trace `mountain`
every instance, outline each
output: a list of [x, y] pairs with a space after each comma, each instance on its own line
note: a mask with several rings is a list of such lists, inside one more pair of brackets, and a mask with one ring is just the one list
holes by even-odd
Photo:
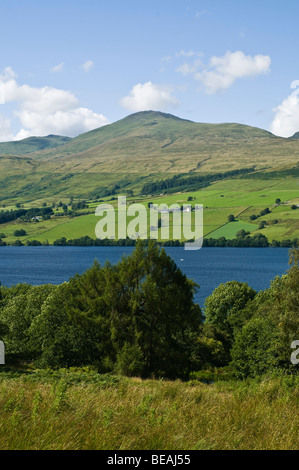
[[273, 134], [257, 128], [236, 124], [211, 124], [197, 123], [164, 113], [152, 111], [145, 111], [136, 113], [114, 123], [86, 133], [74, 138], [58, 149], [48, 150], [32, 156], [36, 158], [40, 158], [48, 160], [67, 157], [71, 155], [82, 154], [91, 150], [94, 155], [111, 157], [114, 153], [123, 156], [130, 157], [133, 151], [136, 156], [160, 154], [175, 154], [182, 152], [188, 153], [192, 151], [197, 154], [201, 151], [206, 151], [208, 146], [217, 146], [221, 143], [226, 144], [256, 139], [260, 142], [261, 138], [267, 139], [276, 138]]
[[[13, 145], [9, 149], [9, 153], [15, 156], [0, 157], [0, 200], [6, 198], [19, 198], [29, 200], [48, 197], [60, 197], [72, 195], [79, 197], [87, 197], [92, 194], [102, 196], [106, 187], [110, 192], [115, 186], [138, 191], [145, 183], [172, 176], [180, 173], [190, 174], [224, 172], [230, 170], [255, 167], [259, 172], [289, 170], [297, 166], [299, 159], [299, 141], [294, 138], [284, 139], [259, 128], [233, 123], [215, 124], [197, 123], [168, 114], [154, 111], [146, 111], [133, 114], [116, 122], [83, 134], [73, 139], [54, 136], [42, 138], [33, 138], [31, 154], [24, 152], [16, 159], [16, 142], [4, 144], [0, 144], [0, 152], [3, 152], [4, 145]], [[36, 142], [45, 146], [42, 150], [36, 147]], [[25, 140], [19, 144], [24, 145]]]
[[272, 167], [278, 167], [295, 164], [299, 161], [299, 146], [296, 139], [286, 139], [275, 136], [269, 132], [258, 128], [239, 124], [213, 124], [197, 123], [179, 118], [173, 115], [152, 111], [146, 111], [133, 114], [119, 121], [81, 135], [70, 140], [64, 145], [52, 149], [48, 148], [30, 155], [33, 159], [41, 161], [55, 162], [58, 169], [65, 171], [75, 166], [76, 171], [119, 171], [126, 173], [179, 172], [188, 172], [199, 168], [203, 171], [224, 171], [228, 168], [240, 168], [255, 165], [259, 168]]
[[0, 155], [23, 155], [34, 152], [46, 149], [47, 148], [54, 148], [66, 144], [70, 139], [69, 137], [53, 135], [49, 135], [46, 137], [30, 137], [19, 141], [7, 142], [0, 143]]

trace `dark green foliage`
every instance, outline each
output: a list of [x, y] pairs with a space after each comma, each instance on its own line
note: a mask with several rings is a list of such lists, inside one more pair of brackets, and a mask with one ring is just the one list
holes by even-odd
[[16, 241], [12, 243], [12, 246], [24, 246], [24, 245], [20, 240], [16, 240]]
[[24, 209], [20, 209], [16, 210], [13, 210], [9, 211], [9, 210], [4, 211], [0, 211], [0, 224], [3, 224], [17, 219], [26, 214], [27, 211]]
[[27, 234], [25, 230], [22, 229], [14, 231], [14, 235], [15, 237], [19, 237], [26, 236]]
[[290, 259], [291, 267], [288, 274], [274, 280], [268, 290], [259, 293], [252, 302], [248, 304], [245, 310], [248, 320], [238, 332], [232, 351], [232, 365], [237, 376], [242, 377], [259, 375], [263, 373], [270, 373], [277, 368], [292, 373], [297, 371], [296, 366], [291, 363], [291, 343], [299, 338], [299, 268], [298, 264], [299, 258], [299, 250], [293, 250]]
[[29, 330], [35, 317], [40, 316], [44, 302], [55, 287], [50, 285], [34, 286], [24, 284], [20, 284], [10, 289], [4, 287], [2, 290], [3, 301], [2, 299], [1, 319], [6, 326], [8, 333], [5, 337], [7, 355], [12, 358], [33, 359], [39, 352], [31, 341]]
[[174, 177], [163, 180], [157, 181], [144, 185], [141, 191], [142, 194], [154, 194], [164, 192], [172, 193], [173, 192], [185, 190], [194, 190], [202, 188], [207, 186], [212, 182], [221, 180], [254, 172], [256, 168], [242, 168], [244, 169], [234, 170], [222, 173], [210, 174], [195, 175], [191, 176], [183, 175], [175, 175]]
[[114, 370], [127, 375], [178, 377], [188, 377], [192, 363], [191, 355], [192, 345], [197, 339], [202, 319], [200, 308], [193, 302], [193, 295], [197, 286], [184, 275], [167, 254], [151, 241], [147, 247], [139, 241], [131, 256], [125, 257], [115, 266], [106, 263], [102, 268], [96, 261], [88, 271], [59, 286], [43, 286], [35, 287], [24, 285], [4, 289], [4, 298], [0, 317], [7, 326], [9, 331], [6, 338], [8, 355], [13, 360], [19, 359], [34, 360], [39, 367], [67, 367], [94, 364], [103, 372]]
[[139, 376], [143, 375], [145, 366], [145, 361], [144, 356], [140, 347], [136, 344], [131, 345], [126, 342], [121, 350], [117, 355], [116, 371], [122, 375], [131, 376]]
[[215, 326], [232, 338], [234, 326], [238, 323], [239, 319], [240, 313], [245, 307], [249, 301], [255, 297], [256, 293], [254, 290], [245, 283], [241, 283], [236, 281], [229, 281], [228, 283], [222, 284], [214, 290], [213, 294], [206, 299], [204, 312], [206, 320], [206, 324], [214, 325]]
[[253, 221], [259, 218], [260, 217], [268, 214], [272, 212], [270, 210], [268, 207], [260, 211], [259, 215], [253, 214], [250, 216], [250, 220]]
[[38, 217], [38, 216], [42, 217], [44, 216], [53, 214], [53, 212], [52, 208], [48, 207], [42, 207], [44, 208], [39, 208], [23, 209], [0, 211], [0, 224], [3, 224], [20, 218], [21, 219], [25, 221], [29, 221], [34, 217]]
[[254, 317], [243, 327], [242, 332], [237, 335], [234, 346], [232, 350], [232, 363], [237, 377], [242, 378], [249, 376], [256, 376], [269, 373], [277, 365], [278, 359], [277, 343], [278, 333], [271, 319], [260, 317]]
[[117, 265], [113, 266], [108, 263], [102, 268], [96, 265], [81, 277], [74, 278], [70, 285], [73, 290], [73, 308], [70, 313], [76, 321], [87, 327], [91, 324], [100, 326], [102, 339], [100, 347], [104, 364], [116, 364], [118, 369], [127, 370], [129, 356], [135, 364], [134, 370], [145, 376], [152, 374], [170, 377], [183, 376], [188, 366], [188, 343], [191, 332], [196, 332], [201, 322], [201, 313], [199, 307], [193, 303], [193, 296], [196, 286], [193, 282], [187, 279], [163, 250], [151, 243], [147, 248], [139, 242], [131, 256], [123, 258]]
[[[298, 238], [291, 240], [279, 241], [273, 240], [270, 244], [266, 236], [262, 234], [256, 234], [251, 237], [248, 232], [241, 231], [237, 233], [237, 234], [235, 239], [226, 239], [224, 236], [218, 239], [208, 238], [204, 238], [203, 243], [203, 247], [266, 247], [270, 246], [275, 247], [298, 247]], [[78, 239], [74, 239], [68, 240], [64, 237], [54, 241], [53, 246], [135, 246], [137, 241], [129, 238], [117, 240], [103, 239], [93, 239], [88, 236], [85, 236]], [[158, 242], [158, 245], [172, 247], [177, 247], [184, 246], [185, 242], [177, 240], [169, 240], [162, 242]], [[159, 227], [161, 223], [160, 217], [158, 221]], [[149, 241], [145, 239], [144, 243], [147, 244]]]
[[67, 282], [53, 290], [44, 303], [42, 307], [40, 315], [35, 318], [30, 327], [29, 335], [34, 349], [39, 352], [36, 363], [40, 367], [68, 367], [85, 365], [95, 363], [98, 359], [98, 350], [97, 343], [99, 339], [96, 328], [87, 330], [78, 327], [71, 319], [68, 314], [68, 310], [72, 300], [71, 295], [72, 295]]
[[266, 224], [266, 222], [265, 221], [261, 221], [258, 228], [260, 229], [258, 230], [261, 230], [265, 228]]
[[268, 214], [272, 212], [270, 210], [268, 207], [264, 209], [260, 212], [259, 216], [263, 216]]
[[[208, 238], [204, 238], [203, 243], [203, 247], [262, 247], [266, 247], [270, 246], [270, 244], [266, 236], [259, 233], [252, 236], [252, 237], [241, 231], [237, 233], [237, 238], [233, 239], [226, 239], [225, 237], [221, 237], [218, 239]], [[297, 246], [297, 239], [293, 240], [288, 240], [286, 246], [293, 247]], [[274, 242], [276, 243], [271, 245], [271, 246], [281, 246], [281, 242]]]
[[36, 240], [27, 240], [26, 243], [27, 246], [42, 246], [42, 243]]
[[75, 203], [72, 203], [72, 210], [78, 210], [88, 208], [88, 206], [86, 202], [87, 201], [79, 201]]

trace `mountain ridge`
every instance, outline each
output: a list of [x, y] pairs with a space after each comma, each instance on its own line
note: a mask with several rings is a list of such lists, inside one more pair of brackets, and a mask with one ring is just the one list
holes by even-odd
[[196, 123], [169, 114], [153, 111], [147, 111], [130, 115], [116, 122], [88, 132], [67, 140], [61, 145], [21, 155], [18, 159], [14, 156], [4, 155], [0, 158], [0, 200], [9, 197], [17, 197], [28, 198], [67, 193], [84, 197], [88, 194], [103, 194], [106, 187], [111, 191], [115, 186], [128, 189], [140, 187], [146, 183], [181, 174], [196, 174], [219, 173], [253, 167], [260, 173], [285, 170], [296, 168], [299, 161], [299, 140], [275, 136], [268, 131], [243, 124], [231, 123], [210, 124], [206, 123]]
[[[271, 136], [275, 138], [281, 138], [266, 130], [257, 127], [244, 124], [234, 123], [212, 123], [196, 122], [176, 116], [172, 114], [149, 110], [133, 113], [113, 123], [92, 130], [72, 138], [70, 137], [51, 134], [47, 136], [33, 136], [17, 141], [0, 142], [0, 155], [20, 155], [35, 154], [44, 150], [55, 149], [67, 145], [73, 147], [74, 144], [78, 145], [84, 141], [90, 141], [89, 149], [102, 143], [101, 135], [103, 134], [103, 138], [112, 136], [110, 131], [113, 128], [112, 137], [114, 138], [128, 133], [131, 127], [138, 128], [145, 126], [153, 126], [159, 124], [159, 120], [163, 119], [177, 123], [184, 123], [188, 125], [201, 127], [202, 131], [207, 132], [207, 130], [214, 131], [221, 130], [221, 128], [227, 128], [227, 133], [226, 138], [231, 137], [230, 133], [237, 129], [255, 133], [255, 138], [257, 134]], [[290, 139], [295, 139], [299, 137], [299, 132], [290, 137]], [[128, 129], [123, 129], [126, 125]], [[117, 130], [119, 131], [117, 136]]]
[[18, 155], [24, 155], [48, 148], [55, 148], [59, 146], [63, 145], [71, 139], [70, 137], [51, 134], [47, 136], [33, 136], [17, 141], [0, 142], [0, 155], [11, 155], [9, 154]]

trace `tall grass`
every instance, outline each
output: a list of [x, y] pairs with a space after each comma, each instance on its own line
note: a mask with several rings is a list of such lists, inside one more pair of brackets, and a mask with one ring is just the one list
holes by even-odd
[[188, 383], [151, 380], [128, 379], [98, 375], [94, 373], [61, 371], [54, 373], [10, 374], [0, 373], [0, 449], [63, 449], [157, 450], [236, 449], [298, 449], [299, 413], [299, 383], [292, 379], [276, 378], [245, 382], [218, 382], [209, 386], [199, 382]]

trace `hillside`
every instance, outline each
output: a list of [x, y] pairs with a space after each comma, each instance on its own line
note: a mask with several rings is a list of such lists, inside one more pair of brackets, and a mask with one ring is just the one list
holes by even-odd
[[180, 172], [187, 172], [196, 170], [207, 171], [225, 171], [228, 165], [232, 168], [240, 168], [255, 165], [260, 168], [280, 167], [285, 165], [289, 166], [299, 161], [299, 146], [296, 139], [285, 139], [277, 137], [264, 130], [240, 124], [212, 124], [196, 123], [178, 118], [169, 114], [151, 111], [147, 111], [134, 114], [114, 123], [76, 137], [58, 148], [48, 149], [31, 154], [32, 158], [42, 161], [55, 161], [58, 169], [65, 171], [75, 164], [76, 171], [120, 171], [125, 173]]
[[68, 137], [52, 135], [48, 135], [47, 137], [31, 137], [18, 141], [10, 142], [6, 142], [0, 143], [0, 155], [23, 155], [34, 152], [46, 149], [47, 148], [54, 148], [63, 145], [71, 139]]
[[145, 183], [163, 179], [178, 174], [193, 174], [225, 172], [245, 168], [254, 168], [260, 172], [279, 171], [295, 168], [299, 161], [299, 139], [292, 138], [288, 139], [277, 137], [265, 130], [239, 124], [213, 124], [197, 123], [179, 118], [173, 115], [152, 111], [146, 111], [133, 114], [121, 120], [86, 133], [72, 139], [56, 136], [50, 136], [43, 138], [30, 138], [23, 141], [0, 144], [0, 152], [10, 152], [10, 155], [0, 157], [0, 201], [31, 201], [74, 196], [78, 198], [103, 197], [107, 188], [110, 193], [116, 185], [122, 190], [132, 190], [138, 195]]

